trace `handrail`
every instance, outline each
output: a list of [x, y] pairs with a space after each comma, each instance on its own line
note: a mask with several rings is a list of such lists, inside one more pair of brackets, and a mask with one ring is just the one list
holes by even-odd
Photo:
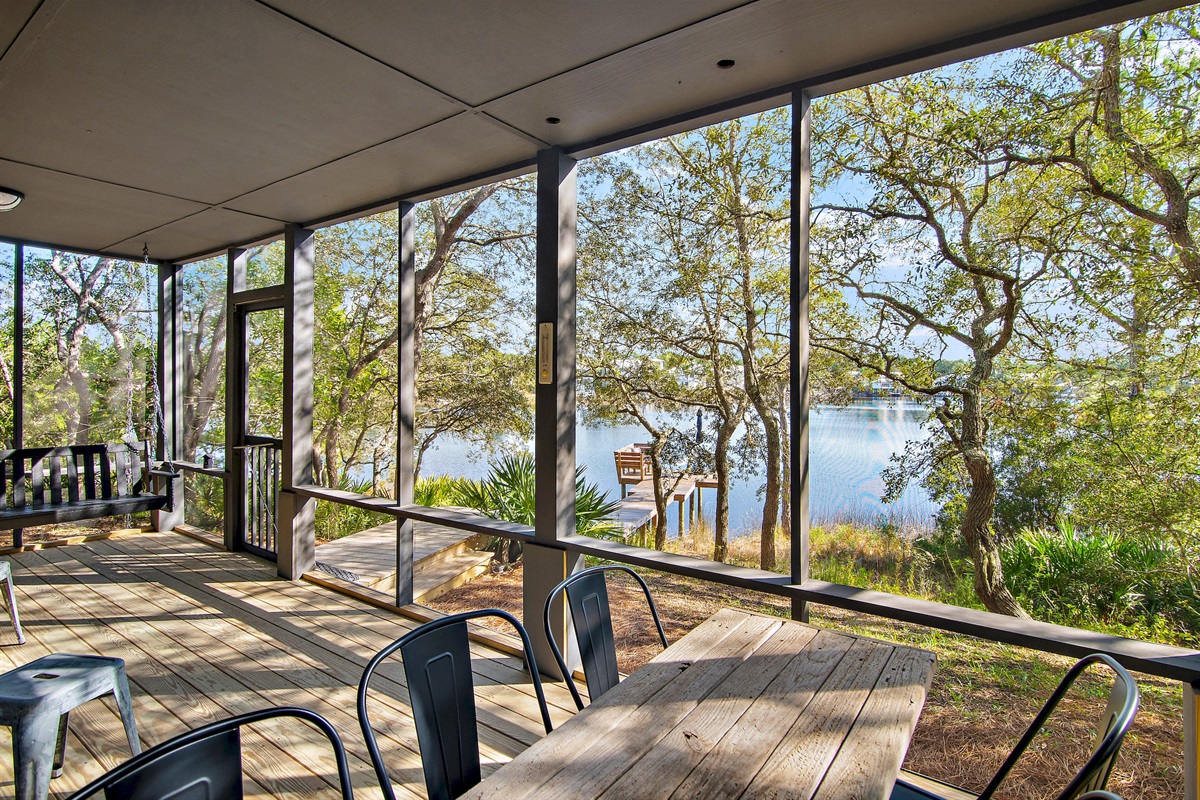
[[[1013, 617], [916, 598], [811, 579], [796, 585], [785, 575], [579, 535], [570, 534], [547, 546], [638, 567], [676, 574], [781, 597], [830, 606], [1049, 653], [1079, 658], [1091, 653], [1105, 653], [1130, 670], [1187, 683], [1200, 690], [1200, 651], [1111, 635], [1056, 624]], [[398, 506], [388, 498], [372, 498], [322, 487], [308, 486], [293, 489], [298, 495], [363, 506], [403, 519], [429, 522], [452, 528], [533, 543], [533, 527], [447, 509], [412, 505]]]
[[184, 471], [192, 472], [222, 479], [229, 478], [230, 472], [224, 468], [206, 467], [199, 463], [176, 459], [164, 462]]

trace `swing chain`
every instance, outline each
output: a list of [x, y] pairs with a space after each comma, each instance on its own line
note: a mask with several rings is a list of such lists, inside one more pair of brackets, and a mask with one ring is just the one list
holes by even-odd
[[[166, 433], [165, 415], [159, 386], [158, 373], [158, 363], [149, 370], [151, 381], [151, 389], [154, 417], [154, 421], [157, 427], [157, 431], [163, 444], [165, 461], [170, 462], [173, 458], [170, 438]], [[151, 265], [148, 244], [143, 242], [143, 277], [147, 311], [153, 306], [153, 298], [152, 281], [147, 274]], [[129, 431], [133, 433], [132, 412], [132, 385], [130, 395], [130, 408]]]

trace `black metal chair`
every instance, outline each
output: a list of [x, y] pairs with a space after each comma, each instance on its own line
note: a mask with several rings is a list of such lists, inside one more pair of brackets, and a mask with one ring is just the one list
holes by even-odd
[[335, 756], [341, 795], [346, 800], [354, 800], [345, 749], [339, 736], [331, 724], [317, 713], [301, 707], [277, 707], [243, 714], [194, 729], [158, 745], [128, 760], [70, 796], [69, 800], [83, 800], [103, 792], [104, 800], [160, 800], [164, 798], [185, 798], [189, 800], [243, 800], [243, 790], [240, 730], [242, 726], [277, 717], [293, 717], [307, 721], [320, 730], [330, 742]]
[[359, 720], [371, 759], [386, 799], [395, 800], [395, 794], [368, 717], [367, 692], [369, 682], [378, 667], [387, 658], [399, 650], [404, 667], [429, 800], [453, 800], [477, 784], [481, 778], [476, 711], [467, 625], [468, 620], [489, 616], [500, 617], [514, 626], [522, 641], [526, 666], [531, 676], [546, 733], [553, 729], [528, 633], [516, 618], [499, 609], [486, 609], [451, 615], [425, 624], [389, 644], [373, 657], [364, 670], [358, 689], [357, 707]]
[[[990, 800], [1077, 678], [1093, 663], [1104, 663], [1114, 674], [1113, 684], [1103, 716], [1100, 721], [1098, 738], [1092, 753], [1082, 767], [1056, 796], [1057, 800], [1082, 800], [1085, 796], [1094, 800], [1110, 800], [1102, 790], [1106, 785], [1121, 744], [1136, 715], [1139, 699], [1139, 691], [1131, 675], [1111, 657], [1103, 654], [1091, 654], [1080, 660], [1071, 668], [986, 788], [978, 796], [979, 800]], [[898, 780], [891, 795], [892, 800], [942, 800], [934, 793]]]
[[559, 593], [565, 591], [590, 697], [593, 701], [619, 683], [620, 677], [617, 666], [615, 640], [605, 577], [605, 572], [618, 571], [628, 573], [637, 581], [644, 593], [663, 647], [667, 648], [668, 642], [656, 607], [645, 580], [633, 570], [623, 565], [603, 565], [583, 570], [570, 576], [555, 586], [548, 596], [544, 612], [544, 620], [546, 635], [561, 672], [578, 709], [583, 710], [584, 704], [553, 633], [551, 619], [551, 608]]

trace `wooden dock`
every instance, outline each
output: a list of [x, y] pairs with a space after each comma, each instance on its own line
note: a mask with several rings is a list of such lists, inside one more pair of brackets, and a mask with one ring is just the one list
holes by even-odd
[[[610, 518], [620, 524], [627, 538], [653, 525], [657, 516], [652, 478], [645, 478], [630, 487], [620, 501], [618, 511]], [[716, 487], [715, 475], [685, 475], [675, 487], [670, 499], [677, 507], [677, 533], [682, 536], [698, 520], [702, 499], [702, 489]], [[665, 481], [669, 482], [674, 479], [668, 476]]]
[[[617, 512], [609, 518], [620, 524], [626, 539], [645, 531], [654, 523], [657, 515], [649, 450], [651, 445], [644, 443], [633, 443], [614, 451], [614, 461], [622, 495]], [[677, 533], [681, 536], [694, 524], [700, 513], [703, 489], [717, 487], [715, 475], [685, 474], [675, 484], [676, 475], [668, 473], [662, 478], [666, 484], [675, 483], [670, 502], [676, 502], [678, 509], [678, 522]]]

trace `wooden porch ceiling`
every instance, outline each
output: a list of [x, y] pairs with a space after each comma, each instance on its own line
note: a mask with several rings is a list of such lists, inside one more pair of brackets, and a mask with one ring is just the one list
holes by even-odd
[[[356, 797], [381, 797], [355, 715], [356, 685], [367, 659], [417, 622], [361, 603], [310, 583], [280, 581], [265, 561], [220, 551], [176, 533], [147, 533], [11, 556], [27, 645], [12, 645], [11, 631], [0, 631], [0, 671], [50, 652], [98, 653], [125, 658], [142, 746], [154, 745], [197, 725], [266, 706], [301, 705], [323, 714], [336, 726], [348, 748]], [[485, 776], [544, 735], [531, 687], [516, 658], [478, 644], [473, 646]], [[320, 735], [295, 722], [261, 727], [243, 741], [249, 767], [260, 777], [246, 789], [253, 797], [292, 797], [323, 788], [322, 796], [336, 796], [336, 770]], [[129, 756], [112, 698], [87, 704], [73, 712], [64, 775], [52, 782], [52, 796], [63, 797]], [[425, 790], [402, 670], [398, 662], [388, 666], [372, 708], [384, 754], [393, 767], [398, 797], [424, 798]], [[574, 706], [562, 685], [546, 684], [555, 724], [572, 715]], [[0, 795], [13, 793], [7, 728], [0, 728]]]
[[279, 235], [286, 221], [313, 225], [402, 198], [415, 199], [531, 170], [536, 152], [554, 144], [584, 156], [782, 103], [799, 84], [821, 93], [1181, 5], [1181, 0], [970, 0], [527, 0], [518, 4], [446, 0], [327, 2], [323, 0], [208, 0], [201, 4], [142, 0], [5, 0], [0, 17], [0, 185], [26, 193], [22, 206], [0, 216], [0, 236], [139, 258], [144, 242], [155, 259], [177, 260]]

